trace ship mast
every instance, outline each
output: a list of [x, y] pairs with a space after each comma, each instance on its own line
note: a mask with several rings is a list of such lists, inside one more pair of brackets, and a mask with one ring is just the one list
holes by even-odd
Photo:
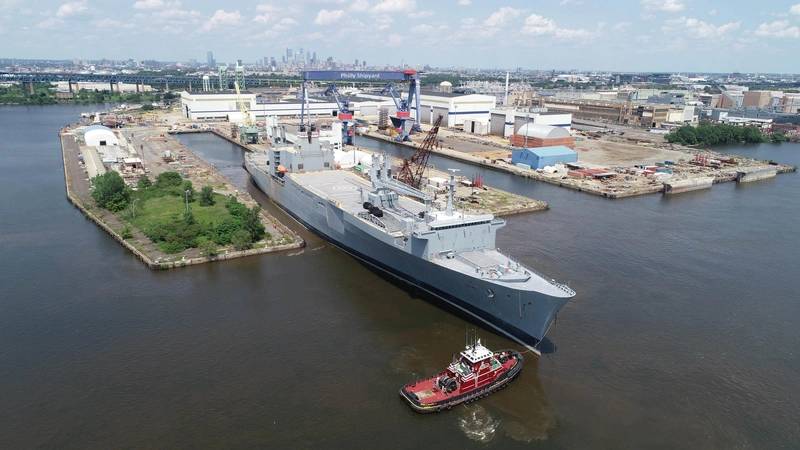
[[448, 194], [446, 212], [447, 216], [452, 216], [454, 212], [454, 207], [455, 185], [455, 173], [459, 171], [459, 169], [447, 169], [451, 172], [448, 187]]

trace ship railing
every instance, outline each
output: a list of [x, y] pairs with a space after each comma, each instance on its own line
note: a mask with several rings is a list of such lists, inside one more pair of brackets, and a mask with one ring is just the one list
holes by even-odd
[[358, 217], [375, 225], [381, 228], [386, 229], [386, 224], [378, 218], [367, 212], [360, 212], [359, 214], [358, 212]]
[[523, 267], [526, 272], [530, 272], [538, 276], [560, 290], [572, 296], [576, 295], [575, 291], [565, 284], [557, 282], [556, 280], [549, 277], [543, 273], [531, 267], [523, 266], [518, 262], [515, 261], [510, 257], [506, 255], [509, 261], [509, 265], [513, 263], [519, 267]]

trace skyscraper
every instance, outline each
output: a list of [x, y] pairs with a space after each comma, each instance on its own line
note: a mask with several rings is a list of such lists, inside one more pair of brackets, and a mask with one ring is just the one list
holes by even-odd
[[214, 67], [216, 64], [216, 60], [215, 62], [214, 56], [212, 51], [207, 51], [207, 65], [210, 67]]

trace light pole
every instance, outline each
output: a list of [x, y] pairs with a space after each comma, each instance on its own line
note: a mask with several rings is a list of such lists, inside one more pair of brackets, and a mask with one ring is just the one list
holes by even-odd
[[190, 193], [189, 189], [185, 190], [185, 197], [186, 213], [188, 216], [189, 212], [189, 202], [188, 198]]

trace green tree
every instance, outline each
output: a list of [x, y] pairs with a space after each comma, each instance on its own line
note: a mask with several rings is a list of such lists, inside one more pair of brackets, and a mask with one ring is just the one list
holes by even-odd
[[203, 255], [209, 257], [213, 257], [218, 255], [219, 251], [217, 246], [215, 242], [210, 240], [204, 239], [199, 243], [199, 247]]
[[141, 110], [146, 111], [150, 111], [154, 109], [154, 108], [151, 103], [146, 103], [142, 105]]
[[253, 242], [261, 240], [265, 235], [265, 228], [260, 219], [260, 206], [255, 206], [250, 209], [247, 209], [246, 212], [242, 218], [242, 223], [243, 229], [249, 233]]
[[181, 185], [181, 195], [187, 196], [189, 202], [194, 202], [195, 191], [192, 184], [190, 180], [184, 180]]
[[98, 205], [111, 211], [120, 211], [126, 207], [130, 199], [130, 190], [125, 184], [121, 176], [115, 171], [110, 171], [104, 174], [96, 176], [92, 179], [92, 191], [91, 195]]
[[151, 187], [152, 183], [147, 175], [142, 175], [139, 179], [137, 183], [137, 185], [138, 189], [143, 190], [144, 190]]
[[162, 173], [157, 176], [155, 186], [161, 189], [172, 187], [176, 187], [180, 186], [182, 182], [182, 178], [180, 174], [172, 171]]
[[773, 143], [779, 143], [786, 142], [788, 139], [784, 132], [777, 131], [772, 133], [770, 140]]
[[212, 235], [212, 239], [219, 245], [226, 245], [231, 244], [233, 234], [242, 228], [242, 223], [237, 217], [227, 217], [219, 224], [214, 227]]
[[251, 248], [253, 242], [250, 234], [247, 230], [243, 229], [239, 229], [232, 234], [231, 242], [236, 250], [243, 250]]
[[211, 206], [215, 204], [214, 195], [213, 197], [214, 192], [212, 187], [207, 185], [202, 188], [200, 194], [200, 205], [205, 206]]

